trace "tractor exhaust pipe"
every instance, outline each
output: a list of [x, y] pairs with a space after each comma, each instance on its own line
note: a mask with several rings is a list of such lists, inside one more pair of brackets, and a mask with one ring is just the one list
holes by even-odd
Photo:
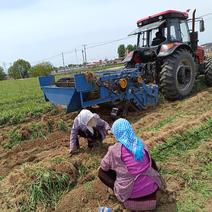
[[193, 12], [192, 19], [192, 32], [195, 32], [195, 20], [196, 8]]
[[190, 34], [191, 42], [191, 46], [193, 51], [196, 51], [197, 47], [198, 39], [198, 34], [199, 33], [195, 32], [195, 19], [196, 9], [194, 9], [192, 16], [192, 32]]

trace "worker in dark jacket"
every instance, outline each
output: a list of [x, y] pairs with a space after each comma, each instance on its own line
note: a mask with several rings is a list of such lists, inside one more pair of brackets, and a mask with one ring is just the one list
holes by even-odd
[[96, 144], [103, 141], [107, 134], [110, 134], [110, 127], [108, 123], [100, 118], [96, 113], [92, 113], [92, 112], [86, 109], [83, 109], [78, 115], [75, 119], [71, 130], [70, 141], [70, 152], [71, 156], [73, 154], [75, 150], [79, 148], [79, 143], [78, 136], [86, 138], [88, 142], [88, 147], [91, 148], [95, 146], [95, 144]]
[[161, 30], [160, 29], [157, 33], [156, 31], [155, 37], [152, 42], [152, 46], [160, 45], [162, 43], [166, 40], [166, 37], [164, 37]]

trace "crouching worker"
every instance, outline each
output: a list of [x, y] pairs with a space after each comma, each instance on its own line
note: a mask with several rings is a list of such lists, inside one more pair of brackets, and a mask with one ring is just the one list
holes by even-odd
[[156, 164], [152, 162], [150, 155], [148, 151], [140, 139], [136, 136], [132, 127], [129, 122], [125, 119], [120, 118], [114, 122], [112, 128], [112, 132], [115, 137], [117, 141], [114, 145], [109, 147], [108, 151], [104, 158], [102, 159], [98, 174], [99, 178], [104, 184], [112, 189], [118, 200], [124, 203], [125, 208], [133, 210], [151, 210], [156, 208], [156, 192], [162, 185], [162, 180], [159, 174], [152, 166], [155, 166]]
[[110, 127], [108, 123], [103, 120], [96, 114], [86, 109], [83, 109], [74, 120], [74, 122], [71, 130], [70, 141], [70, 155], [72, 155], [75, 151], [75, 150], [79, 148], [79, 143], [78, 136], [86, 138], [88, 142], [88, 148], [92, 148], [100, 142], [102, 142], [106, 135], [106, 134], [110, 133]]

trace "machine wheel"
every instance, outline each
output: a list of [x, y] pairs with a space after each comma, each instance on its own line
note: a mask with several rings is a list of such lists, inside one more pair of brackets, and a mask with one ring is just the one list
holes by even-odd
[[196, 71], [194, 59], [192, 55], [188, 50], [184, 49], [179, 49], [181, 50], [176, 50], [173, 54], [166, 58], [162, 66], [162, 70], [161, 70], [159, 78], [160, 88], [161, 88], [164, 95], [167, 99], [174, 100], [180, 99], [188, 95], [189, 95], [192, 90], [194, 84], [196, 73]]
[[208, 86], [212, 86], [212, 58], [210, 58], [206, 61], [205, 70], [205, 81]]

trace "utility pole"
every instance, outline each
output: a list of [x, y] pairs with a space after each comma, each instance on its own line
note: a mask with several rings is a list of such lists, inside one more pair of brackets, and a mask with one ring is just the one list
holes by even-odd
[[84, 50], [84, 54], [85, 66], [87, 64], [87, 60], [86, 49], [86, 44], [83, 44]]
[[64, 56], [63, 52], [61, 53], [62, 57], [62, 61], [64, 69], [65, 69], [65, 65]]
[[82, 49], [82, 54], [83, 64], [83, 66], [85, 62], [84, 55], [84, 51]]
[[78, 64], [79, 61], [78, 60], [77, 49], [75, 47], [75, 51], [76, 63]]

